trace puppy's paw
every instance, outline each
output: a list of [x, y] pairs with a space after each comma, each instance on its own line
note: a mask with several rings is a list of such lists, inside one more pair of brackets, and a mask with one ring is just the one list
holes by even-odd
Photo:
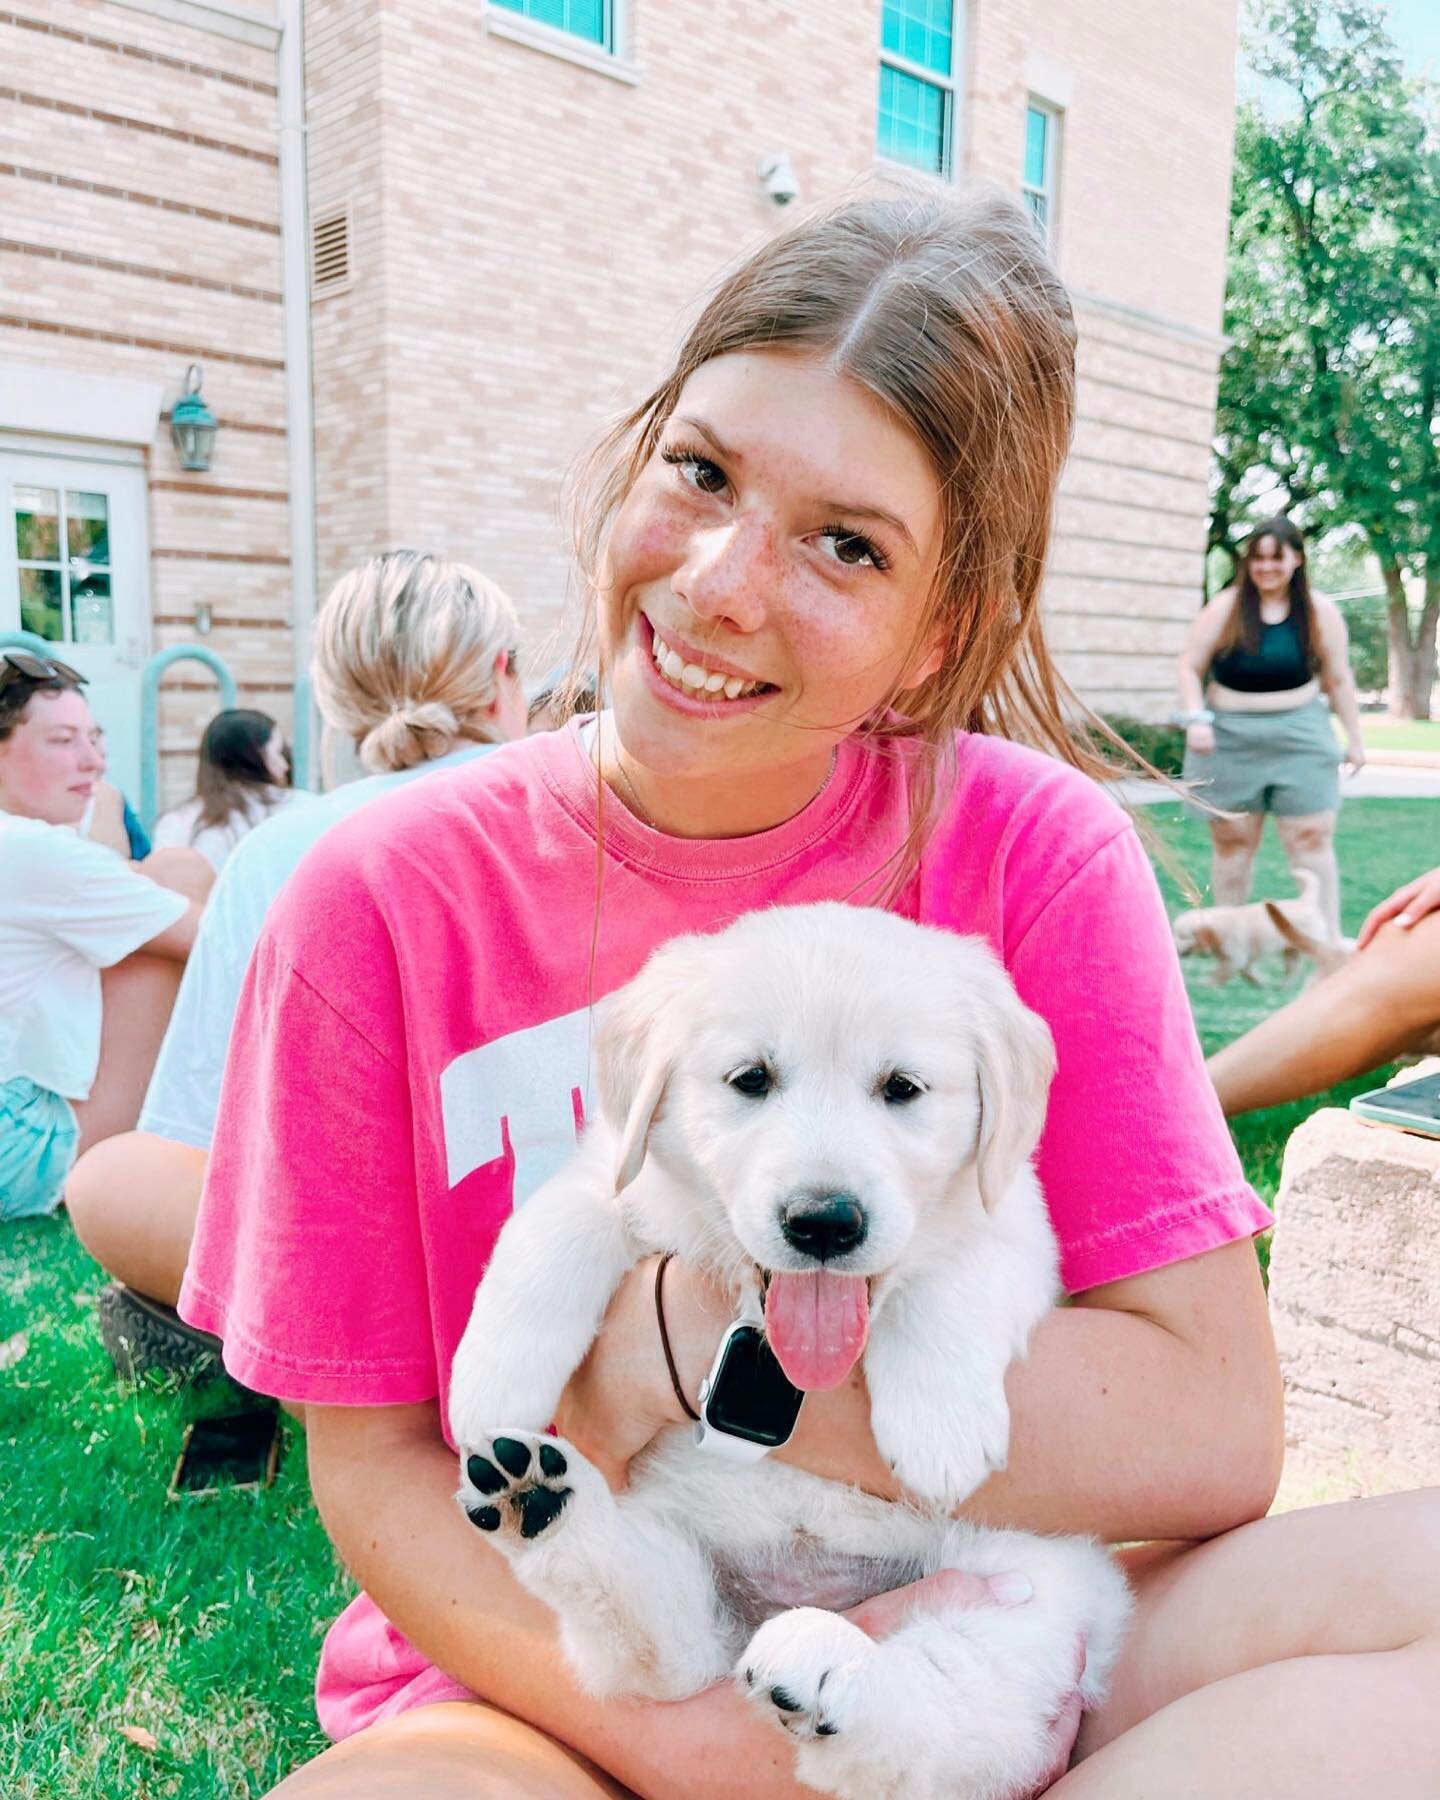
[[567, 1521], [567, 1510], [587, 1476], [600, 1479], [575, 1452], [548, 1435], [510, 1429], [497, 1434], [486, 1434], [481, 1449], [462, 1448], [462, 1481], [456, 1498], [471, 1523], [486, 1534], [493, 1534], [498, 1547], [512, 1551], [541, 1540], [553, 1540]]
[[898, 1480], [914, 1498], [949, 1509], [977, 1490], [991, 1475], [1007, 1466], [1010, 1429], [1009, 1410], [1001, 1387], [989, 1403], [950, 1404], [933, 1412], [928, 1430], [899, 1432], [875, 1421], [876, 1442]]
[[779, 1615], [761, 1627], [742, 1654], [735, 1677], [740, 1693], [799, 1742], [840, 1737], [852, 1722], [856, 1685], [877, 1646], [862, 1630], [838, 1615], [813, 1608], [800, 1608]]

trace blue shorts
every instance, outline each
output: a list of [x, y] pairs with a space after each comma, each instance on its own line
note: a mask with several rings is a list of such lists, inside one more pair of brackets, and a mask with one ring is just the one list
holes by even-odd
[[66, 1179], [75, 1160], [80, 1130], [70, 1102], [23, 1076], [0, 1083], [0, 1222], [53, 1213], [61, 1200]]

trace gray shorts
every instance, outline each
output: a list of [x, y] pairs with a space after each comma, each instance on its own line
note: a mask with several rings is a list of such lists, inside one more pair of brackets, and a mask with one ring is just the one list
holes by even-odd
[[1195, 798], [1226, 811], [1297, 816], [1338, 810], [1340, 753], [1327, 700], [1318, 695], [1298, 707], [1276, 712], [1215, 711], [1215, 751], [1201, 756], [1186, 748], [1184, 779], [1194, 784]]

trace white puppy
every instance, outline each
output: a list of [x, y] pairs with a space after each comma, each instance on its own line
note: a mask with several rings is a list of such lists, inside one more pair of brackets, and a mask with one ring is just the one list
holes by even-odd
[[[794, 1739], [799, 1779], [846, 1800], [990, 1800], [1024, 1790], [1046, 1772], [1047, 1728], [1074, 1683], [1077, 1643], [1085, 1642], [1084, 1699], [1103, 1696], [1130, 1606], [1122, 1576], [1092, 1542], [978, 1529], [950, 1515], [1007, 1457], [1006, 1371], [1056, 1298], [1056, 1247], [1030, 1157], [1040, 1132], [1054, 1057], [1049, 1035], [982, 944], [877, 911], [827, 904], [748, 915], [717, 936], [674, 939], [607, 1006], [597, 1043], [600, 1110], [572, 1164], [534, 1195], [503, 1229], [453, 1366], [449, 1417], [464, 1469], [459, 1501], [529, 1589], [556, 1610], [570, 1663], [592, 1693], [682, 1698], [733, 1669], [744, 1693]], [[876, 1442], [914, 1503], [890, 1504], [775, 1460], [742, 1466], [696, 1449], [691, 1427], [669, 1431], [637, 1461], [619, 1497], [575, 1448], [545, 1431], [626, 1270], [654, 1250], [675, 1250], [763, 1312], [769, 1343], [794, 1385], [812, 1390], [841, 1384], [862, 1356]], [[1022, 1606], [927, 1610], [878, 1643], [839, 1615], [839, 1608], [942, 1568], [1027, 1574], [1035, 1592]]]
[[1310, 946], [1330, 943], [1326, 921], [1318, 905], [1319, 879], [1311, 870], [1297, 870], [1293, 875], [1302, 892], [1297, 899], [1195, 909], [1177, 914], [1171, 927], [1179, 956], [1206, 955], [1216, 958], [1211, 984], [1222, 985], [1236, 973], [1253, 985], [1263, 985], [1253, 970], [1269, 954], [1283, 955], [1285, 977], [1292, 975], [1302, 956], [1316, 954]]

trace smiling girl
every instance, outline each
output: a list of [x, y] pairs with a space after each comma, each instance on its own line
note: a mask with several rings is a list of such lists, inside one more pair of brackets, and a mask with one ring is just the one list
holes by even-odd
[[[1401, 1499], [1377, 1529], [1357, 1507], [1262, 1524], [1281, 1460], [1279, 1385], [1252, 1236], [1269, 1218], [1245, 1185], [1203, 1068], [1153, 876], [1128, 820], [1082, 770], [1038, 621], [1052, 506], [1074, 416], [1074, 333], [1068, 304], [1030, 225], [1008, 202], [856, 201], [773, 240], [722, 285], [683, 344], [672, 375], [602, 443], [582, 497], [582, 559], [591, 576], [608, 711], [387, 800], [325, 838], [272, 914], [247, 978], [182, 1312], [224, 1339], [227, 1365], [248, 1385], [306, 1405], [311, 1481], [330, 1535], [364, 1590], [328, 1634], [317, 1687], [321, 1721], [340, 1744], [281, 1784], [284, 1795], [797, 1797], [787, 1742], [723, 1687], [670, 1706], [592, 1699], [574, 1686], [549, 1612], [527, 1597], [458, 1511], [443, 1396], [475, 1287], [503, 1221], [570, 1153], [589, 1098], [590, 1011], [666, 940], [771, 905], [841, 898], [986, 938], [1055, 1037], [1060, 1063], [1038, 1161], [1072, 1302], [1047, 1318], [1012, 1383], [1011, 1463], [966, 1504], [976, 1519], [1167, 1544], [1134, 1557], [1138, 1618], [1109, 1703], [1086, 1722], [1062, 1796], [1418, 1794], [1400, 1777], [1438, 1749], [1423, 1685], [1437, 1674], [1436, 1508]], [[556, 1425], [616, 1479], [654, 1434], [685, 1420], [656, 1332], [651, 1268], [622, 1286]], [[896, 1497], [859, 1382], [808, 1398], [784, 1456], [813, 1471]], [[691, 1403], [735, 1302], [676, 1263], [665, 1288], [677, 1383]], [[1025, 1604], [1023, 1586], [1003, 1580], [958, 1595], [961, 1604]]]

